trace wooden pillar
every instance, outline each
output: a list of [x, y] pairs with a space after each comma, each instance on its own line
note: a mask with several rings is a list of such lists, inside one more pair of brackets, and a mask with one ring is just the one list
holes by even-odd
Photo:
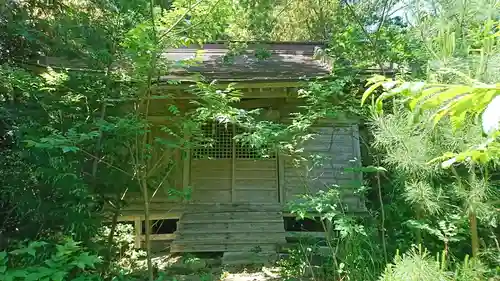
[[[277, 163], [276, 161], [277, 169], [277, 180], [278, 196], [278, 200], [280, 204], [284, 207], [285, 203], [285, 193], [284, 189], [285, 185], [284, 163], [285, 163], [284, 155], [280, 153], [279, 148], [276, 152], [276, 157]], [[281, 108], [278, 112], [277, 120], [281, 123], [284, 121], [282, 119], [283, 115], [283, 111], [282, 113], [283, 108]], [[289, 88], [284, 88], [285, 96], [285, 104], [287, 103], [288, 97], [290, 93]]]
[[[183, 161], [183, 184], [182, 182], [183, 190], [186, 191], [190, 186], [190, 177], [191, 157], [191, 151], [188, 146], [188, 148], [184, 150]], [[189, 142], [190, 138], [189, 134], [186, 133], [184, 137], [186, 143]], [[186, 201], [184, 197], [182, 201]]]
[[[232, 149], [231, 166], [231, 201], [233, 204], [236, 200], [235, 195], [236, 180], [235, 176], [236, 156], [236, 142], [233, 138], [231, 141], [232, 145]], [[236, 133], [236, 127], [233, 123], [232, 127], [233, 133], [233, 137]]]
[[[361, 148], [361, 142], [360, 138], [359, 125], [355, 124], [351, 126], [352, 133], [353, 147], [353, 155], [355, 156], [356, 160], [354, 164], [354, 167], [359, 168], [361, 169], [363, 165], [362, 161]], [[358, 184], [361, 186], [363, 182], [363, 175], [362, 171], [357, 171], [353, 176], [353, 180]], [[364, 204], [364, 200], [360, 197], [359, 196], [358, 202], [358, 206], [357, 207], [363, 208]]]
[[285, 166], [284, 156], [280, 154], [277, 155], [278, 176], [278, 187], [279, 201], [281, 205], [285, 205], [285, 193], [284, 189], [285, 185], [285, 178], [284, 174]]
[[135, 240], [134, 245], [137, 249], [141, 247], [142, 226], [142, 221], [140, 217], [139, 217], [134, 220]]

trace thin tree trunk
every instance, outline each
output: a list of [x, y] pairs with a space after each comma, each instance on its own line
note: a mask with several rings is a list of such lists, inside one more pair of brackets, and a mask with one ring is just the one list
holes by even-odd
[[[142, 148], [141, 155], [138, 159], [144, 167], [140, 167], [143, 169], [139, 183], [142, 190], [144, 203], [145, 229], [145, 245], [148, 275], [148, 281], [154, 281], [154, 271], [152, 261], [151, 245], [150, 241], [151, 237], [150, 210], [150, 201], [148, 189], [148, 182], [149, 163], [145, 156], [145, 152], [144, 150], [147, 143], [147, 134], [144, 134], [142, 141]], [[147, 119], [149, 112], [150, 101], [151, 94], [152, 78], [157, 66], [157, 60], [158, 50], [154, 50], [151, 59], [147, 76], [145, 91], [141, 101], [141, 105], [144, 101], [145, 103], [144, 117]], [[155, 4], [154, 0], [150, 0], [150, 18], [152, 29], [153, 42], [158, 45], [158, 40], [155, 20], [154, 9]], [[139, 110], [140, 112], [143, 106], [139, 106]]]
[[[138, 151], [139, 141], [138, 136], [136, 136], [136, 152], [137, 157], [135, 166], [141, 169], [138, 181], [141, 188], [144, 202], [145, 228], [145, 235], [146, 255], [148, 271], [148, 280], [153, 281], [154, 279], [154, 270], [152, 262], [151, 246], [150, 239], [151, 235], [150, 212], [150, 198], [148, 190], [148, 180], [150, 167], [144, 150], [148, 141], [146, 133], [144, 134], [141, 145], [142, 151]], [[172, 26], [164, 32], [162, 36], [158, 36], [156, 26], [154, 10], [155, 2], [154, 0], [150, 0], [150, 20], [152, 28], [152, 35], [156, 48], [152, 53], [143, 94], [139, 102], [138, 113], [139, 117], [143, 113], [145, 118], [147, 118], [149, 114], [149, 109], [151, 101], [152, 89], [152, 82], [157, 66], [159, 49], [157, 47], [161, 45], [161, 41], [164, 36], [168, 36], [173, 29], [177, 26], [194, 7], [200, 4], [204, 0], [200, 0], [195, 3], [181, 16], [180, 16]], [[144, 112], [141, 111], [144, 105]]]
[[145, 230], [145, 238], [146, 254], [148, 273], [148, 277], [150, 281], [154, 281], [154, 274], [152, 261], [151, 246], [150, 239], [151, 233], [150, 216], [150, 212], [148, 188], [146, 178], [144, 178], [140, 181], [142, 181], [142, 187], [141, 185], [144, 200]]
[[381, 172], [377, 171], [377, 180], [378, 196], [381, 212], [381, 227], [382, 245], [384, 253], [384, 257], [386, 265], [388, 263], [387, 250], [385, 235], [385, 213], [382, 195], [382, 191], [380, 177], [380, 173]]
[[479, 249], [479, 241], [477, 225], [477, 219], [476, 215], [473, 211], [469, 211], [469, 219], [471, 235], [472, 257], [478, 257]]
[[[111, 263], [112, 256], [113, 242], [114, 234], [116, 230], [119, 213], [119, 209], [117, 206], [113, 214], [111, 228], [106, 241], [107, 241], [108, 250], [105, 256], [103, 269], [103, 273], [108, 269]], [[99, 130], [99, 136], [96, 142], [95, 149], [93, 161], [92, 166], [92, 185], [94, 189], [96, 189], [97, 183], [97, 175], [99, 163], [100, 156], [100, 152], [103, 140], [103, 132]], [[105, 119], [107, 111], [107, 106], [105, 98], [108, 90], [110, 89], [111, 82], [109, 77], [111, 69], [111, 64], [109, 64], [106, 71], [106, 88], [101, 105], [100, 114], [100, 121], [103, 121]]]
[[110, 229], [110, 231], [107, 238], [107, 243], [108, 249], [104, 263], [103, 270], [107, 270], [110, 266], [113, 253], [113, 245], [114, 235], [117, 227], [118, 221], [118, 217], [120, 212], [120, 208], [116, 208], [114, 214], [113, 212], [112, 223]]
[[[474, 206], [470, 206], [472, 207], [469, 207], [469, 222], [470, 226], [471, 238], [472, 256], [477, 258], [479, 251], [479, 241], [477, 225], [477, 219]], [[475, 166], [473, 162], [471, 165], [470, 173], [469, 192], [471, 192], [473, 187], [472, 186], [476, 181]]]

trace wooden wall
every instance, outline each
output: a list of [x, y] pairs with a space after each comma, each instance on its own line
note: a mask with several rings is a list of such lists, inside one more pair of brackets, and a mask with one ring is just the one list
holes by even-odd
[[193, 203], [236, 203], [243, 202], [266, 203], [278, 203], [278, 180], [276, 159], [237, 159], [191, 159], [191, 180], [190, 185], [193, 189]]
[[[297, 195], [305, 193], [315, 193], [320, 190], [326, 190], [330, 188], [336, 188], [342, 193], [344, 202], [348, 203], [350, 211], [358, 211], [364, 209], [363, 200], [354, 194], [354, 188], [359, 187], [361, 180], [361, 174], [345, 172], [344, 168], [360, 166], [360, 150], [358, 125], [354, 124], [323, 124], [316, 126], [313, 130], [318, 136], [304, 144], [304, 154], [318, 154], [325, 158], [319, 164], [308, 161], [298, 164], [282, 156], [270, 159], [242, 159], [238, 158], [204, 159], [190, 158], [186, 160], [181, 157], [180, 152], [169, 156], [175, 158], [178, 164], [169, 180], [168, 187], [159, 191], [152, 201], [152, 212], [164, 213], [173, 209], [181, 209], [182, 203], [168, 195], [168, 189], [174, 188], [180, 190], [189, 186], [192, 190], [191, 203], [236, 203], [243, 202], [283, 204], [295, 199]], [[246, 107], [269, 105], [268, 112], [278, 113], [270, 119], [277, 118], [285, 122], [290, 112], [297, 111], [298, 99], [276, 97], [268, 99], [253, 99], [241, 104]], [[129, 193], [126, 200], [130, 203], [126, 210], [130, 213], [142, 213], [142, 201], [140, 194]], [[167, 108], [159, 102], [154, 102], [150, 112], [159, 117], [164, 114]], [[183, 100], [178, 105], [179, 109], [188, 107], [188, 100]], [[153, 134], [163, 134], [157, 129]]]
[[[357, 173], [345, 171], [345, 168], [355, 167], [359, 167], [360, 163], [360, 156], [359, 133], [357, 125], [343, 124], [327, 126], [316, 127], [312, 130], [317, 134], [316, 137], [310, 140], [304, 144], [304, 157], [309, 160], [299, 162], [286, 158], [281, 161], [283, 164], [282, 188], [284, 192], [283, 198], [285, 202], [289, 202], [295, 199], [298, 195], [306, 193], [314, 194], [320, 190], [326, 191], [330, 188], [337, 188], [342, 195], [343, 200], [348, 206], [351, 211], [358, 211], [363, 208], [362, 199], [354, 194], [354, 189], [360, 186], [361, 182], [361, 174]], [[318, 155], [319, 159], [310, 159], [309, 155]]]
[[232, 173], [231, 171], [232, 163], [231, 159], [191, 159], [191, 177], [189, 185], [193, 188], [192, 195], [192, 199], [193, 203], [231, 203], [231, 193]]
[[278, 190], [278, 184], [277, 159], [260, 159], [256, 160], [252, 159], [235, 159], [235, 166], [234, 197], [235, 202], [279, 203]]
[[[151, 174], [151, 184], [149, 193], [150, 197], [156, 189], [156, 194], [151, 198], [150, 209], [155, 218], [169, 217], [168, 213], [178, 213], [182, 206], [183, 198], [181, 194], [184, 187], [183, 177], [184, 171], [184, 158], [180, 150], [176, 149], [166, 149], [164, 145], [155, 143], [154, 138], [159, 137], [166, 139], [170, 137], [160, 129], [160, 126], [151, 128], [151, 133], [149, 137], [149, 142], [154, 148], [155, 153], [150, 158], [148, 170], [155, 170]], [[122, 213], [122, 220], [127, 220], [131, 217], [138, 216], [143, 216], [143, 211], [144, 201], [138, 187], [133, 186], [124, 198], [127, 204]], [[162, 185], [158, 188], [161, 181]], [[164, 176], [168, 173], [167, 177]]]

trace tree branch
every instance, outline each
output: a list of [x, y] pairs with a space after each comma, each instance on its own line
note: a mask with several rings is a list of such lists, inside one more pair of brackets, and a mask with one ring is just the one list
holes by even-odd
[[375, 51], [375, 59], [381, 70], [383, 76], [384, 75], [385, 77], [385, 69], [379, 53], [378, 51], [377, 53], [378, 46], [371, 36], [366, 30], [363, 24], [357, 16], [354, 10], [347, 0], [343, 0], [344, 3], [351, 14], [353, 18], [362, 30], [365, 35], [369, 41]]

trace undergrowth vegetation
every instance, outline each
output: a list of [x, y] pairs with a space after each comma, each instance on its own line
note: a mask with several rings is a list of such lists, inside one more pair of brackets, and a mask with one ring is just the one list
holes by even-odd
[[[289, 280], [423, 280], [500, 280], [500, 202], [498, 164], [500, 157], [499, 127], [500, 77], [500, 7], [497, 0], [461, 1], [375, 1], [181, 0], [23, 1], [5, 0], [0, 10], [0, 280], [65, 280], [173, 280], [153, 264], [149, 207], [159, 190], [180, 201], [191, 198], [191, 189], [176, 190], [175, 174], [192, 148], [210, 146], [211, 139], [203, 134], [202, 126], [208, 122], [235, 124], [247, 130], [234, 139], [258, 149], [262, 157], [276, 152], [317, 166], [324, 162], [319, 155], [304, 155], [300, 145], [310, 137], [310, 127], [325, 118], [337, 121], [355, 120], [360, 124], [363, 166], [349, 168], [345, 173], [363, 173], [364, 178], [342, 186], [326, 186], [316, 194], [305, 194], [287, 207], [299, 219], [318, 219], [325, 237], [300, 240], [278, 264], [282, 278]], [[155, 97], [160, 75], [167, 86], [180, 83], [166, 78], [172, 69], [196, 64], [197, 58], [180, 63], [162, 59], [166, 49], [221, 40], [231, 41], [225, 63], [245, 51], [247, 41], [325, 41], [325, 46], [316, 50], [315, 57], [332, 67], [328, 79], [307, 81], [297, 94], [303, 105], [287, 124], [261, 119], [261, 109], [245, 110], [238, 107], [242, 94], [231, 85], [222, 90], [215, 81], [202, 81], [192, 86], [193, 107], [181, 108], [170, 93]], [[136, 249], [134, 227], [117, 221], [130, 193], [140, 197], [146, 223], [143, 250]], [[363, 214], [350, 212], [341, 191], [348, 189], [365, 199]], [[157, 102], [160, 98], [167, 113], [157, 126], [148, 117]], [[254, 56], [260, 62], [270, 56], [263, 43]], [[208, 271], [195, 270], [203, 281], [213, 278]], [[365, 82], [374, 68], [378, 75]], [[161, 132], [162, 137], [151, 138], [154, 130]]]

